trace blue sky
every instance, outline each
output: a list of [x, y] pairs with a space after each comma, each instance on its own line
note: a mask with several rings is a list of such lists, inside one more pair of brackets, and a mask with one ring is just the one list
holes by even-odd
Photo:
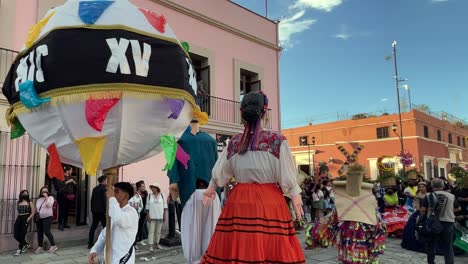
[[[411, 102], [418, 104], [425, 104], [435, 111], [445, 111], [468, 121], [468, 0], [268, 0], [268, 17], [273, 20], [280, 20], [280, 37], [284, 50], [281, 55], [280, 64], [282, 124], [283, 128], [305, 125], [309, 122], [318, 123], [336, 120], [337, 116], [342, 117], [358, 113], [368, 113], [397, 112], [397, 104], [393, 60], [385, 60], [386, 56], [392, 55], [392, 41], [397, 40], [397, 55], [399, 77], [409, 79], [406, 83], [411, 91]], [[265, 0], [235, 0], [235, 2], [259, 14], [265, 15]], [[401, 98], [407, 102], [408, 98], [407, 91], [401, 88]]]

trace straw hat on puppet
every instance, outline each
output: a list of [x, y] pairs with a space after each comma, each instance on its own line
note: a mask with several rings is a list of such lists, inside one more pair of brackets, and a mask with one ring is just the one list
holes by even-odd
[[356, 163], [355, 165], [349, 166], [347, 172], [347, 177], [346, 181], [334, 181], [335, 191], [335, 204], [339, 221], [355, 221], [373, 225], [377, 225], [377, 218], [376, 213], [377, 203], [372, 191], [374, 185], [369, 183], [363, 183], [363, 177], [366, 171], [364, 167]]

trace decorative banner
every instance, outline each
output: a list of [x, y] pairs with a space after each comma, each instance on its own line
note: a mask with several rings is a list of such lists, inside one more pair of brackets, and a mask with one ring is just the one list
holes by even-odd
[[55, 13], [56, 12], [51, 12], [50, 14], [45, 17], [32, 27], [31, 28], [28, 33], [27, 39], [25, 43], [26, 48], [30, 48], [37, 39], [44, 26], [47, 24], [50, 19]]
[[115, 98], [113, 99], [88, 99], [86, 102], [85, 111], [86, 119], [89, 125], [101, 133], [104, 122], [109, 111], [119, 100], [119, 98]]
[[60, 159], [60, 157], [55, 144], [51, 144], [47, 149], [50, 156], [49, 162], [48, 164], [47, 171], [49, 178], [56, 178], [59, 180], [63, 181], [64, 179], [64, 173], [62, 165]]
[[91, 25], [95, 23], [103, 13], [114, 1], [104, 1], [100, 0], [98, 1], [80, 1], [79, 6], [79, 16], [82, 21], [86, 24]]
[[170, 170], [173, 166], [175, 162], [176, 155], [177, 149], [177, 144], [174, 136], [173, 136], [164, 135], [160, 137], [160, 144], [163, 150], [166, 161], [167, 162], [163, 170], [164, 171]]
[[101, 158], [102, 152], [106, 139], [105, 135], [100, 137], [91, 137], [83, 138], [75, 140], [76, 145], [77, 144], [85, 171], [89, 175], [96, 175], [99, 165]]
[[393, 156], [389, 156], [386, 155], [379, 157], [377, 161], [377, 165], [379, 170], [385, 172], [390, 172], [394, 171], [395, 167], [394, 158]]
[[346, 160], [343, 165], [338, 171], [338, 174], [341, 175], [343, 174], [344, 170], [345, 167], [357, 161], [357, 157], [359, 154], [364, 148], [364, 146], [362, 145], [358, 145], [351, 155], [345, 150], [343, 146], [339, 145], [338, 144], [338, 149], [346, 158]]
[[140, 8], [138, 9], [144, 14], [148, 21], [155, 29], [161, 33], [165, 33], [166, 18], [163, 15], [159, 16], [153, 12], [151, 11]]
[[190, 47], [188, 42], [181, 42], [181, 44], [184, 50], [188, 53], [189, 53]]
[[180, 145], [177, 145], [176, 158], [179, 162], [181, 162], [186, 170], [188, 169], [188, 162], [190, 159], [190, 157], [184, 150]]
[[171, 113], [168, 118], [177, 119], [179, 116], [185, 104], [185, 101], [180, 99], [174, 99], [166, 98], [165, 101], [169, 106]]
[[12, 140], [20, 137], [25, 134], [25, 130], [21, 123], [20, 122], [16, 117], [15, 120], [11, 129], [10, 138]]
[[32, 109], [39, 106], [44, 103], [48, 102], [52, 99], [50, 98], [39, 98], [37, 94], [34, 85], [35, 84], [31, 81], [28, 80], [24, 82], [19, 86], [20, 95], [20, 99], [21, 101], [27, 108]]

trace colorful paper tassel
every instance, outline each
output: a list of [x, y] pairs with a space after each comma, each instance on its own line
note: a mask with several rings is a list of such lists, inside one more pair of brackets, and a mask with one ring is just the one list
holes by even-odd
[[188, 42], [181, 42], [181, 44], [184, 50], [188, 53], [189, 53], [190, 47]]
[[59, 180], [63, 181], [64, 179], [64, 173], [59, 154], [55, 144], [51, 144], [47, 149], [50, 157], [48, 165], [47, 170], [49, 178], [56, 178]]
[[170, 109], [171, 113], [168, 118], [177, 119], [179, 116], [185, 104], [185, 101], [181, 99], [174, 99], [166, 98], [165, 101], [168, 105]]
[[174, 136], [173, 136], [164, 135], [160, 137], [160, 144], [163, 150], [166, 161], [166, 164], [163, 170], [164, 171], [170, 170], [173, 166], [175, 162], [176, 155], [177, 149], [177, 144]]
[[30, 48], [32, 45], [37, 39], [41, 32], [43, 28], [48, 22], [50, 19], [55, 13], [56, 12], [51, 12], [50, 14], [45, 17], [32, 27], [31, 28], [28, 33], [27, 39], [25, 43], [26, 48]]
[[10, 139], [12, 140], [20, 137], [25, 134], [25, 130], [20, 121], [16, 118], [15, 119], [13, 125], [11, 128]]
[[200, 107], [195, 107], [194, 110], [194, 115], [198, 121], [199, 121], [200, 125], [204, 125], [208, 123], [209, 117], [208, 119], [208, 114], [205, 112], [200, 112], [202, 111], [198, 108]]
[[166, 18], [163, 15], [159, 16], [153, 12], [151, 11], [140, 8], [139, 9], [144, 15], [148, 21], [157, 31], [161, 33], [165, 33]]
[[188, 167], [188, 162], [190, 159], [190, 157], [184, 150], [181, 146], [177, 144], [176, 159], [183, 164], [184, 167], [187, 171]]
[[91, 137], [83, 138], [75, 140], [79, 150], [83, 164], [85, 170], [88, 175], [96, 175], [100, 162], [106, 138], [104, 135], [100, 137]]
[[39, 106], [44, 103], [48, 102], [52, 99], [50, 98], [39, 98], [36, 92], [33, 81], [28, 80], [24, 82], [19, 86], [20, 98], [21, 102], [29, 109], [32, 109]]
[[85, 24], [90, 25], [94, 24], [100, 17], [103, 13], [114, 1], [81, 1], [79, 4], [79, 16], [80, 18]]
[[86, 101], [85, 112], [86, 119], [89, 125], [96, 130], [100, 132], [102, 131], [103, 125], [107, 115], [110, 110], [119, 100], [119, 98], [112, 99], [89, 99]]

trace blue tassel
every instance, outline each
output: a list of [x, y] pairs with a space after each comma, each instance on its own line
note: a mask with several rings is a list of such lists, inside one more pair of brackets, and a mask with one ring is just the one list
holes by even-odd
[[114, 1], [81, 1], [79, 4], [79, 16], [80, 18], [85, 24], [90, 25], [94, 24], [99, 18], [103, 13]]
[[32, 109], [37, 107], [44, 103], [50, 102], [51, 98], [50, 97], [44, 98], [39, 98], [36, 92], [33, 81], [28, 80], [24, 82], [19, 86], [20, 98], [20, 100], [28, 109]]

